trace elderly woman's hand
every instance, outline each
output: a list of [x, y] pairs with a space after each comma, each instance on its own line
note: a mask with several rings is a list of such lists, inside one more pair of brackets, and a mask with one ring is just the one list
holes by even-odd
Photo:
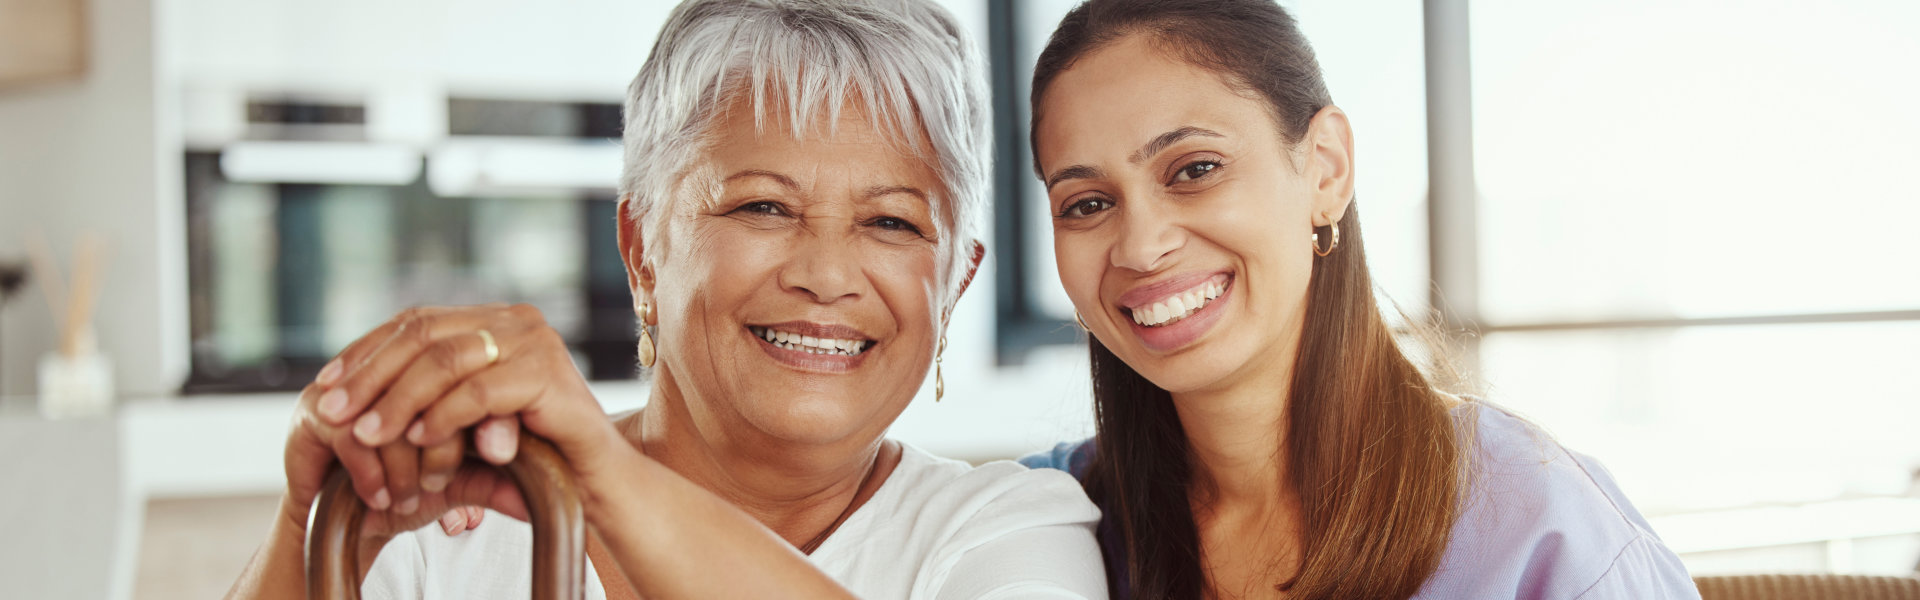
[[[516, 487], [495, 469], [467, 468], [447, 477], [448, 484], [419, 495], [412, 511], [388, 510], [394, 508], [385, 474], [391, 471], [381, 462], [381, 456], [419, 450], [403, 442], [376, 449], [361, 444], [343, 427], [334, 426], [318, 416], [315, 406], [328, 387], [309, 385], [300, 396], [284, 455], [289, 489], [283, 501], [284, 516], [293, 529], [304, 531], [309, 509], [335, 460], [344, 464], [357, 493], [373, 510], [368, 513], [362, 528], [363, 552], [377, 551], [391, 535], [421, 527], [443, 511], [469, 518], [475, 511], [469, 507], [489, 507], [523, 519], [526, 509]], [[457, 438], [447, 444], [455, 458], [462, 454], [462, 442]]]
[[479, 455], [498, 465], [514, 458], [520, 423], [554, 443], [578, 474], [595, 473], [610, 452], [633, 451], [616, 432], [573, 363], [565, 342], [530, 305], [423, 308], [406, 311], [349, 346], [323, 373], [318, 384], [328, 390], [318, 399], [318, 417], [330, 425], [351, 428], [351, 439], [362, 448], [381, 448], [377, 467], [362, 457], [341, 456], [362, 497], [378, 508], [382, 486], [399, 513], [440, 514], [420, 503], [421, 493], [437, 493], [451, 483], [462, 458], [461, 433], [471, 428]]

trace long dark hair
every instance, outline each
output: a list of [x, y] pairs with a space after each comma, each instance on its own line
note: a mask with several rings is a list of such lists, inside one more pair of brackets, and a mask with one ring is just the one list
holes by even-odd
[[[1330, 255], [1314, 259], [1301, 338], [1288, 395], [1283, 449], [1286, 473], [1301, 496], [1302, 558], [1300, 571], [1282, 585], [1296, 598], [1405, 598], [1414, 594], [1438, 566], [1459, 511], [1464, 452], [1449, 396], [1438, 390], [1398, 346], [1375, 301], [1356, 204], [1338, 222], [1340, 244]], [[1097, 451], [1085, 478], [1088, 493], [1107, 510], [1107, 531], [1124, 549], [1108, 556], [1109, 574], [1127, 574], [1115, 582], [1140, 598], [1202, 598], [1209, 590], [1188, 490], [1193, 472], [1188, 443], [1170, 396], [1090, 337], [1098, 433]], [[1233, 87], [1267, 102], [1286, 142], [1299, 143], [1316, 113], [1333, 103], [1311, 47], [1290, 16], [1271, 0], [1090, 0], [1068, 13], [1039, 57], [1032, 87], [1034, 130], [1038, 131], [1041, 101], [1053, 80], [1082, 56], [1128, 35], [1148, 35], [1159, 48], [1188, 63], [1224, 76]]]

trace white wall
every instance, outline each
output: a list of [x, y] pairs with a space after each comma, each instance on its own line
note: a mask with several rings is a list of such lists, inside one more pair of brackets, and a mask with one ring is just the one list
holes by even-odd
[[[157, 54], [152, 6], [144, 0], [93, 0], [87, 3], [90, 22], [89, 67], [84, 79], [0, 92], [0, 258], [23, 257], [29, 235], [45, 236], [63, 262], [70, 261], [75, 238], [87, 230], [108, 238], [110, 254], [94, 323], [102, 350], [115, 359], [119, 389], [134, 394], [166, 393], [176, 389], [186, 370], [184, 211], [178, 192], [178, 152], [162, 139], [164, 98], [156, 94]], [[32, 285], [0, 315], [0, 394], [31, 394], [37, 358], [55, 347], [58, 333], [37, 285]]]
[[584, 0], [562, 4], [497, 0], [413, 0], [405, 2], [354, 0], [321, 3], [274, 0], [168, 0], [183, 34], [176, 43], [183, 86], [189, 92], [231, 97], [235, 92], [303, 93], [370, 101], [368, 118], [378, 131], [381, 119], [443, 102], [447, 93], [509, 98], [616, 101], [647, 54], [674, 1]]

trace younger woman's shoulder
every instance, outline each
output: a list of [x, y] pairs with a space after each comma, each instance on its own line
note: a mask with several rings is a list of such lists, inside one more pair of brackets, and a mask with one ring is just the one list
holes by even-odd
[[1540, 598], [1612, 597], [1592, 594], [1627, 584], [1637, 598], [1697, 598], [1689, 575], [1598, 460], [1562, 446], [1540, 427], [1499, 406], [1480, 400], [1469, 400], [1454, 409], [1471, 450], [1465, 454], [1466, 474], [1461, 510], [1439, 570], [1430, 580], [1421, 597], [1479, 597], [1489, 594], [1511, 597], [1513, 593]]
[[1471, 450], [1465, 454], [1468, 509], [1509, 504], [1524, 504], [1537, 509], [1577, 511], [1587, 517], [1607, 516], [1603, 521], [1626, 528], [1636, 525], [1644, 528], [1644, 519], [1626, 498], [1605, 468], [1596, 459], [1565, 447], [1542, 428], [1501, 406], [1481, 400], [1470, 400], [1453, 409]]
[[1066, 472], [1077, 479], [1084, 479], [1087, 467], [1091, 464], [1096, 446], [1094, 437], [1077, 441], [1066, 441], [1056, 444], [1053, 448], [1034, 452], [1019, 458], [1017, 462], [1031, 469], [1048, 469]]

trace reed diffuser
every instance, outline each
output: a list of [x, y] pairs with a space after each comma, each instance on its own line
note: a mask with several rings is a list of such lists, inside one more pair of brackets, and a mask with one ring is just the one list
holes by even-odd
[[107, 413], [111, 408], [114, 394], [113, 373], [110, 361], [98, 349], [91, 322], [105, 249], [99, 237], [83, 233], [76, 246], [70, 289], [63, 281], [50, 249], [44, 240], [35, 239], [29, 248], [34, 270], [55, 321], [61, 324], [57, 350], [42, 357], [39, 363], [37, 383], [40, 413], [49, 418], [96, 416]]

